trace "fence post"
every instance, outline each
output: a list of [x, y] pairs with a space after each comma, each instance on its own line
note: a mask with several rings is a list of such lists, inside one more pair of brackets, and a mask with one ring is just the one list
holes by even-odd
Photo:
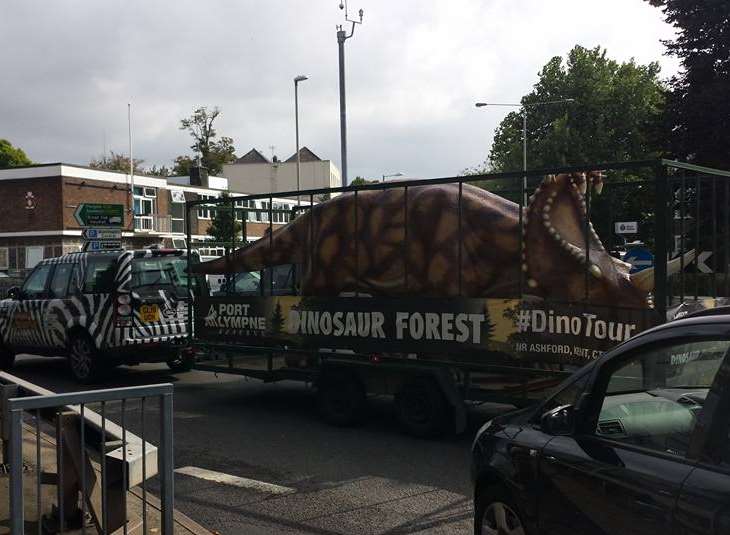
[[160, 447], [158, 451], [158, 462], [160, 466], [162, 521], [161, 526], [162, 535], [173, 535], [174, 529], [174, 485], [173, 438], [173, 401], [172, 392], [160, 395]]
[[22, 440], [22, 410], [13, 408], [10, 401], [10, 410], [6, 412], [9, 416], [10, 445], [9, 449], [10, 461], [10, 477], [9, 481], [10, 491], [10, 513], [11, 535], [23, 535], [24, 529], [23, 479]]
[[667, 167], [661, 162], [655, 168], [655, 256], [655, 275], [654, 304], [663, 324], [666, 320], [667, 298], [668, 293], [667, 266], [667, 238], [668, 230], [667, 225], [669, 216], [668, 212], [669, 208], [667, 200], [668, 190], [668, 184]]

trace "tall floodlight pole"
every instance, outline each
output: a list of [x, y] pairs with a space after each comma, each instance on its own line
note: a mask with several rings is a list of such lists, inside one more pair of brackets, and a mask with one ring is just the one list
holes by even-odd
[[564, 103], [574, 102], [576, 99], [569, 98], [563, 99], [547, 101], [520, 104], [512, 103], [494, 103], [478, 102], [474, 104], [478, 108], [489, 106], [497, 106], [518, 107], [522, 108], [523, 129], [522, 127], [523, 147], [523, 206], [527, 206], [527, 193], [528, 189], [527, 178], [527, 112], [528, 108]]
[[297, 205], [301, 207], [301, 202], [299, 194], [300, 188], [300, 160], [299, 137], [299, 125], [298, 102], [298, 83], [306, 80], [309, 78], [303, 75], [299, 75], [294, 78], [295, 98], [295, 119], [296, 141], [296, 167], [297, 189]]
[[339, 81], [340, 103], [341, 150], [341, 157], [343, 186], [348, 186], [347, 148], [346, 137], [346, 109], [345, 86], [345, 70], [344, 47], [345, 41], [353, 36], [355, 25], [362, 23], [363, 9], [358, 10], [359, 20], [352, 20], [348, 18], [347, 4], [346, 0], [343, 0], [338, 7], [345, 10], [345, 21], [352, 23], [351, 31], [348, 36], [342, 25], [338, 26], [337, 36], [339, 59]]

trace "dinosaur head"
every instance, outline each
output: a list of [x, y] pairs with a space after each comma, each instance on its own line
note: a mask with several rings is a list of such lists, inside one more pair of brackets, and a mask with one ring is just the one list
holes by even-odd
[[526, 292], [557, 300], [581, 301], [587, 297], [588, 302], [600, 305], [617, 305], [639, 308], [650, 306], [649, 293], [653, 288], [653, 277], [644, 276], [640, 283], [629, 276], [630, 265], [609, 255], [590, 222], [587, 223], [587, 207], [585, 197], [588, 188], [592, 187], [595, 194], [600, 194], [603, 186], [603, 179], [600, 172], [548, 175], [535, 191], [525, 211], [523, 263], [522, 267], [527, 287]]

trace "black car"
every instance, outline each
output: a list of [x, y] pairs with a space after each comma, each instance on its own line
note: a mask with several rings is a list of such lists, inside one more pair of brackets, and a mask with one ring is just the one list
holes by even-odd
[[575, 373], [541, 405], [497, 417], [481, 428], [473, 445], [472, 473], [474, 482], [475, 534], [515, 535], [558, 534], [730, 534], [730, 315], [714, 315], [676, 321], [642, 333]]

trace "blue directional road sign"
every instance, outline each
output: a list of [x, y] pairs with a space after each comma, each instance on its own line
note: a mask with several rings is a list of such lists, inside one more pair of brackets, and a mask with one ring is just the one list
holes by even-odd
[[635, 273], [654, 266], [654, 257], [650, 251], [644, 246], [634, 246], [627, 251], [623, 258], [624, 261], [630, 263], [632, 266], [629, 273]]

